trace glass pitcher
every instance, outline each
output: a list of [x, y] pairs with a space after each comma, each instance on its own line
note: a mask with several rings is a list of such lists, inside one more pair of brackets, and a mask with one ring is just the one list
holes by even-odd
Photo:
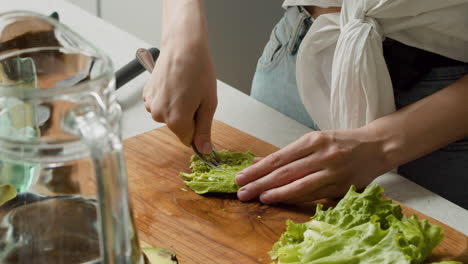
[[29, 12], [12, 12], [0, 14], [0, 187], [15, 189], [17, 193], [0, 205], [0, 263], [45, 263], [49, 264], [102, 263], [143, 263], [129, 202], [119, 123], [121, 114], [120, 106], [116, 102], [113, 66], [110, 59], [88, 42], [55, 19]]

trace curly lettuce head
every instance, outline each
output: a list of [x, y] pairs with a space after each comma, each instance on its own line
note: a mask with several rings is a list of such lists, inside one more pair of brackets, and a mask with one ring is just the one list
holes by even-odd
[[338, 203], [336, 207], [323, 210], [322, 205], [318, 205], [316, 213], [309, 222], [298, 224], [288, 221], [287, 230], [273, 247], [270, 256], [280, 264], [361, 264], [374, 263], [389, 264], [393, 263], [404, 264], [415, 264], [422, 263], [429, 255], [434, 247], [442, 240], [443, 232], [441, 228], [430, 224], [425, 220], [419, 221], [416, 216], [409, 218], [403, 217], [400, 206], [382, 198], [383, 189], [377, 185], [372, 185], [362, 193], [357, 193], [354, 187], [351, 187], [345, 197]]

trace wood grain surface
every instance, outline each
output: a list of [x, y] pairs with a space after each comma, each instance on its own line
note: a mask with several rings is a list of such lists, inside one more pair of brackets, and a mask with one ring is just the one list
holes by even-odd
[[[287, 218], [299, 222], [307, 221], [314, 214], [315, 204], [296, 206], [269, 206], [254, 202], [243, 203], [237, 200], [235, 195], [197, 195], [184, 185], [183, 181], [179, 175], [181, 171], [187, 172], [192, 151], [178, 142], [176, 137], [165, 126], [130, 139], [124, 142], [133, 211], [140, 239], [146, 245], [174, 250], [182, 264], [221, 264], [234, 263], [239, 264], [262, 263], [272, 263], [267, 253], [285, 230], [285, 222]], [[234, 151], [244, 151], [251, 150], [260, 157], [274, 152], [278, 149], [271, 145], [220, 122], [215, 122], [212, 136], [218, 149], [226, 149]], [[445, 239], [433, 252], [430, 261], [438, 261], [448, 259], [468, 262], [468, 237], [441, 223], [403, 205], [405, 214], [409, 215], [414, 213], [443, 227], [445, 231]]]

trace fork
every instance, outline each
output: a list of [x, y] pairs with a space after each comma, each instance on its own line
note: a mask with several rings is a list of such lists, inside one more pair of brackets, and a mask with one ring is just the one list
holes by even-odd
[[[139, 48], [136, 53], [136, 57], [142, 66], [150, 73], [151, 73], [154, 68], [155, 64], [155, 62], [152, 55], [151, 54], [148, 50], [143, 48]], [[217, 156], [217, 151], [214, 145], [212, 147], [212, 151], [210, 155], [211, 159], [212, 160], [207, 160], [204, 156], [204, 155], [199, 152], [195, 144], [193, 143], [192, 142], [191, 146], [194, 152], [199, 159], [206, 164], [215, 169], [219, 169], [220, 167], [221, 161]]]
[[193, 145], [193, 142], [191, 146], [196, 156], [203, 162], [211, 167], [215, 169], [220, 169], [220, 164], [221, 162], [219, 158], [217, 157], [215, 153], [216, 153], [215, 147], [213, 145], [213, 150], [210, 155], [211, 159], [212, 160], [207, 160], [204, 156], [204, 155], [199, 152], [194, 143]]

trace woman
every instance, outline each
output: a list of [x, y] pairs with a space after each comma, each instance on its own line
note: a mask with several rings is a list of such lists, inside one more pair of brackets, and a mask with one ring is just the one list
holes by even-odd
[[[238, 193], [239, 199], [244, 201], [259, 197], [263, 203], [308, 201], [345, 194], [351, 184], [363, 188], [378, 176], [397, 167], [402, 175], [468, 209], [468, 198], [465, 188], [468, 184], [468, 132], [468, 24], [466, 16], [468, 5], [466, 0], [450, 1], [444, 4], [431, 0], [420, 6], [414, 6], [415, 1], [392, 1], [384, 0], [350, 1], [330, 0], [289, 0], [284, 4], [287, 9], [285, 16], [275, 28], [257, 67], [252, 89], [252, 96], [317, 131], [305, 135], [288, 146], [262, 159], [237, 175], [236, 180], [242, 187]], [[204, 153], [210, 152], [211, 146], [210, 134], [211, 124], [217, 103], [215, 74], [208, 46], [207, 28], [202, 0], [164, 1], [162, 52], [144, 92], [145, 107], [156, 121], [165, 123], [187, 146], [193, 142]], [[447, 11], [452, 13], [437, 22], [436, 15], [447, 15]], [[417, 37], [420, 33], [435, 32]]]

